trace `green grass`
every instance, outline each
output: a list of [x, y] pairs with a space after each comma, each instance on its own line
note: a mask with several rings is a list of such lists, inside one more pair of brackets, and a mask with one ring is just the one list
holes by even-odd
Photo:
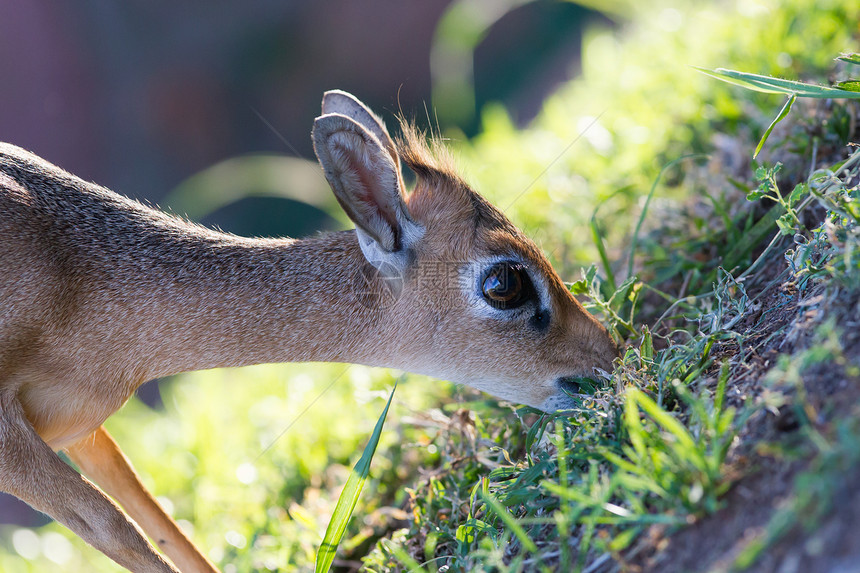
[[380, 435], [396, 389], [396, 382], [384, 409], [360, 458], [351, 472], [336, 505], [317, 554], [315, 564], [315, 573], [325, 573], [329, 571], [359, 498], [370, 471], [371, 462], [378, 446]]

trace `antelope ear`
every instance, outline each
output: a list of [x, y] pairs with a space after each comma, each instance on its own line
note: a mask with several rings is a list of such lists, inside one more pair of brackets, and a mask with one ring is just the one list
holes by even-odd
[[392, 265], [401, 272], [409, 262], [408, 249], [421, 237], [422, 229], [410, 216], [404, 199], [401, 178], [394, 158], [377, 136], [350, 117], [335, 112], [316, 118], [312, 134], [315, 152], [336, 197], [343, 209], [355, 224], [360, 246], [367, 260], [377, 268]]
[[321, 107], [322, 115], [339, 114], [348, 117], [363, 127], [377, 138], [390, 154], [399, 173], [399, 161], [395, 145], [382, 120], [363, 103], [350, 93], [340, 90], [331, 90], [324, 93]]

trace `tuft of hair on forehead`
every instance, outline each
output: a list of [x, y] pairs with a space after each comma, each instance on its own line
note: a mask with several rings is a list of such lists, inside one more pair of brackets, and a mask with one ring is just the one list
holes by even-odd
[[435, 185], [446, 184], [456, 187], [469, 187], [459, 175], [453, 156], [440, 137], [434, 136], [428, 138], [427, 134], [418, 128], [415, 123], [402, 116], [398, 116], [400, 133], [396, 139], [397, 152], [403, 162], [419, 179]]
[[438, 198], [438, 193], [444, 193], [447, 205], [452, 208], [460, 207], [461, 213], [463, 209], [473, 218], [476, 227], [499, 228], [516, 232], [516, 228], [503, 213], [472, 189], [459, 174], [454, 156], [440, 137], [434, 135], [429, 137], [412, 122], [399, 116], [400, 133], [396, 140], [397, 151], [403, 163], [417, 176], [418, 180], [415, 191], [422, 195], [434, 195]]

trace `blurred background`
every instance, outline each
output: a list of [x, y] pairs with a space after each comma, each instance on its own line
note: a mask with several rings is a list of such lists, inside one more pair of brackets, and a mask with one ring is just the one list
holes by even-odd
[[[577, 280], [579, 269], [598, 259], [589, 231], [592, 219], [605, 237], [610, 259], [619, 261], [630, 225], [662, 166], [686, 154], [704, 152], [716, 158], [707, 168], [669, 171], [654, 202], [655, 224], [673, 227], [673, 203], [702, 192], [695, 177], [726, 181], [720, 200], [729, 205], [738, 192], [729, 182], [750, 168], [749, 147], [782, 104], [779, 98], [738, 93], [695, 72], [690, 66], [724, 67], [794, 78], [830, 72], [836, 54], [857, 49], [857, 0], [580, 1], [542, 0], [430, 0], [421, 2], [276, 0], [167, 2], [0, 0], [0, 139], [24, 147], [86, 180], [239, 234], [295, 236], [347, 226], [314, 160], [309, 132], [324, 90], [338, 88], [353, 92], [392, 125], [398, 112], [446, 136], [470, 181], [540, 243], [566, 280]], [[156, 494], [225, 571], [307, 568], [350, 464], [355, 461], [397, 373], [360, 367], [291, 365], [195, 373], [146, 387], [107, 425]], [[436, 444], [461, 405], [489, 418], [516, 420], [510, 409], [476, 393], [420, 377], [400, 387], [378, 458], [374, 501], [360, 510], [376, 517], [355, 523], [351, 548], [357, 560], [397, 517], [390, 508], [402, 504], [410, 477], [438, 462]], [[6, 495], [0, 504], [0, 571], [119, 570], [111, 562], [21, 503]], [[665, 264], [640, 271], [656, 276], [678, 274], [683, 264], [666, 245], [649, 245], [645, 226], [642, 247], [666, 251]], [[703, 232], [710, 220], [692, 218], [672, 232], [685, 237]]]
[[[0, 73], [4, 79], [0, 94], [0, 135], [82, 177], [136, 198], [158, 202], [193, 174], [229, 158], [262, 153], [314, 159], [309, 133], [324, 90], [336, 88], [349, 91], [389, 118], [398, 112], [473, 136], [477, 129], [477, 110], [490, 101], [503, 101], [517, 122], [524, 123], [536, 115], [546, 94], [577, 71], [583, 24], [597, 13], [568, 2], [465, 2], [441, 24], [451, 0], [412, 3], [286, 0], [256, 0], [249, 2], [150, 2], [112, 3], [94, 0], [69, 3], [3, 1], [0, 23]], [[326, 222], [285, 212], [298, 207], [258, 197], [250, 204], [230, 205], [230, 213], [205, 213], [227, 229], [253, 234], [304, 234]], [[243, 195], [266, 190], [240, 189], [230, 199]], [[438, 95], [444, 106], [433, 100], [434, 76]]]

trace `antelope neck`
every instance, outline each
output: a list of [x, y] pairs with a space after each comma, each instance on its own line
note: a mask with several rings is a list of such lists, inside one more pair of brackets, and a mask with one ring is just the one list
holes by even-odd
[[144, 377], [154, 377], [193, 370], [264, 363], [306, 361], [351, 362], [379, 365], [385, 364], [386, 312], [373, 306], [373, 299], [361, 298], [367, 288], [362, 270], [366, 265], [353, 232], [347, 231], [301, 240], [246, 239], [227, 235], [189, 236], [169, 244], [156, 264], [148, 265], [146, 278], [130, 291], [124, 305], [131, 320], [124, 321], [124, 331], [131, 345], [150, 350], [149, 362], [156, 370]]

